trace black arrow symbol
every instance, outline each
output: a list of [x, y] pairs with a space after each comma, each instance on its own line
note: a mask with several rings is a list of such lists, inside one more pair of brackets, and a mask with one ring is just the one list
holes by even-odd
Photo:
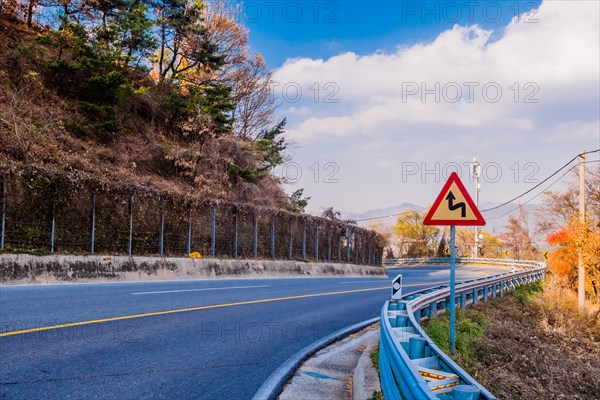
[[461, 217], [464, 218], [466, 217], [466, 205], [464, 202], [456, 203], [458, 204], [453, 204], [454, 200], [456, 199], [452, 192], [450, 191], [446, 198], [448, 201], [449, 210], [452, 211], [457, 210], [455, 209], [461, 208]]

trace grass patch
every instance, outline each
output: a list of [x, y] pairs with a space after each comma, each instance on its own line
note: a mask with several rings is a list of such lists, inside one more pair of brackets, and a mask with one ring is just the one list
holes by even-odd
[[522, 306], [527, 302], [531, 301], [535, 295], [543, 291], [543, 287], [541, 282], [536, 282], [528, 284], [517, 287], [515, 290], [508, 292], [509, 295], [515, 297]]
[[371, 397], [371, 400], [384, 400], [384, 397], [382, 392], [380, 391], [374, 391]]
[[377, 348], [374, 352], [370, 353], [369, 357], [371, 360], [375, 369], [377, 370], [377, 371], [379, 375], [379, 348]]
[[[485, 330], [489, 323], [480, 313], [474, 310], [466, 310], [456, 309], [456, 349], [460, 358], [470, 361], [473, 357], [473, 345], [485, 336]], [[425, 321], [422, 325], [426, 333], [443, 352], [450, 354], [449, 341], [449, 314], [443, 314], [434, 319]]]

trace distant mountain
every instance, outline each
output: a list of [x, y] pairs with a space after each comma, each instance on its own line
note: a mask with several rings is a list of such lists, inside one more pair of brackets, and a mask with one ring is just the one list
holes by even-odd
[[[397, 216], [394, 214], [399, 214], [407, 210], [423, 210], [425, 207], [410, 203], [402, 203], [398, 205], [384, 208], [369, 210], [361, 213], [346, 211], [342, 211], [342, 219], [348, 219], [357, 220], [360, 226], [366, 226], [375, 221], [380, 221], [384, 224], [390, 226], [395, 223]], [[484, 213], [483, 211], [483, 215], [486, 220], [486, 225], [483, 229], [491, 233], [496, 234], [503, 233], [505, 224], [507, 226], [509, 215], [518, 216], [519, 212], [519, 204], [511, 203]], [[530, 222], [530, 227], [534, 229], [533, 222], [534, 212], [540, 206], [536, 204], [527, 204], [522, 207], [529, 213]], [[500, 203], [487, 202], [479, 205], [479, 210], [491, 209], [500, 205]]]
[[394, 224], [397, 218], [394, 214], [399, 214], [408, 210], [423, 210], [423, 207], [410, 203], [402, 203], [402, 204], [390, 207], [370, 210], [366, 211], [362, 213], [342, 211], [342, 218], [356, 220], [360, 226], [367, 226], [373, 222], [378, 221], [382, 222], [384, 224]]
[[[497, 207], [501, 204], [499, 203], [486, 202], [480, 205], [479, 208], [483, 215], [486, 221], [486, 226], [482, 229], [494, 234], [498, 234], [504, 231], [504, 226], [508, 224], [508, 219], [511, 215], [517, 217], [520, 211], [519, 204], [514, 203], [510, 203], [501, 207], [485, 212], [485, 210]], [[534, 229], [534, 218], [535, 212], [539, 205], [535, 204], [526, 204], [522, 206], [526, 211], [529, 217], [530, 228]]]

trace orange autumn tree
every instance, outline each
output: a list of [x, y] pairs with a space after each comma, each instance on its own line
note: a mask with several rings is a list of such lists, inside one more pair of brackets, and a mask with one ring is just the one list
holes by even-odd
[[574, 219], [562, 229], [547, 236], [547, 241], [550, 245], [558, 247], [550, 254], [549, 261], [549, 268], [552, 273], [560, 277], [564, 277], [572, 288], [576, 287], [577, 283], [578, 266], [580, 250], [582, 255], [583, 260], [586, 270], [586, 291], [590, 297], [594, 298], [600, 304], [600, 231], [594, 221], [589, 221], [582, 224], [576, 219]]
[[578, 260], [578, 254], [574, 239], [572, 230], [570, 226], [569, 226], [547, 236], [546, 240], [548, 244], [559, 247], [555, 251], [551, 252], [549, 257], [548, 264], [550, 271], [558, 276], [565, 277], [572, 281], [573, 275], [576, 275], [576, 271]]

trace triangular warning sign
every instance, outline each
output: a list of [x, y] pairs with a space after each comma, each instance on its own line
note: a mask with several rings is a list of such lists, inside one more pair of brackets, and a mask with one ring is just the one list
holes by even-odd
[[453, 171], [425, 218], [423, 224], [426, 225], [436, 225], [440, 226], [444, 225], [467, 226], [481, 226], [485, 225], [485, 221], [475, 205], [457, 174]]

